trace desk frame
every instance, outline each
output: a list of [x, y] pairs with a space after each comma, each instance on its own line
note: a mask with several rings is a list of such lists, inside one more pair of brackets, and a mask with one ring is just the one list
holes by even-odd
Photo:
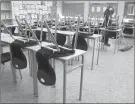
[[[122, 33], [122, 29], [117, 29], [117, 30], [109, 30], [110, 29], [100, 28], [101, 31], [100, 34], [102, 34], [102, 36], [105, 36], [105, 35], [103, 35], [103, 31], [108, 31], [108, 32], [116, 32], [116, 42], [115, 42], [115, 47], [114, 47], [114, 55], [116, 51], [116, 45], [118, 41], [118, 48], [119, 48], [120, 40], [119, 40], [119, 37], [123, 37], [124, 43], [126, 43], [125, 39], [124, 39], [123, 33]], [[103, 45], [103, 49], [104, 49], [104, 45]], [[105, 42], [105, 39], [104, 39]], [[104, 43], [103, 43], [104, 44]]]

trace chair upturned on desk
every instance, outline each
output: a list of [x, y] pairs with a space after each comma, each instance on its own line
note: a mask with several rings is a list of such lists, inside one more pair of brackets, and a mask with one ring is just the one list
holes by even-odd
[[[124, 28], [130, 29], [134, 29], [133, 30], [132, 38], [134, 38], [135, 32], [135, 26], [128, 27], [126, 26], [122, 26], [124, 32]], [[127, 34], [126, 36], [128, 36]]]
[[[87, 52], [82, 50], [76, 49], [75, 48], [75, 52], [74, 54], [69, 56], [56, 58], [56, 60], [60, 60], [63, 64], [64, 65], [63, 74], [63, 103], [67, 102], [66, 101], [66, 77], [68, 66], [68, 64], [67, 64], [69, 60], [73, 60], [72, 59], [80, 56], [82, 57], [82, 61], [81, 64], [78, 65], [71, 69], [73, 70], [77, 68], [81, 67], [81, 73], [80, 88], [79, 100], [81, 100], [82, 96], [82, 90], [83, 82], [83, 78], [84, 62], [84, 54]], [[39, 45], [35, 45], [35, 46], [26, 47], [24, 48], [28, 50], [32, 52], [31, 53], [29, 57], [30, 60], [28, 61], [31, 61], [31, 67], [28, 68], [31, 68], [32, 72], [33, 81], [33, 85], [34, 95], [37, 96], [38, 96], [38, 87], [37, 72], [37, 67], [36, 54], [35, 56], [36, 52], [37, 51], [41, 48], [40, 47]], [[14, 40], [10, 35], [5, 33], [1, 33], [1, 41], [10, 45]], [[16, 70], [17, 69], [13, 68], [12, 63], [11, 65], [13, 76], [13, 81], [16, 82], [17, 82], [16, 77]], [[52, 44], [53, 43], [42, 42], [42, 45], [45, 46]], [[16, 36], [12, 36], [16, 39], [23, 39], [22, 37]]]
[[[5, 33], [1, 33], [1, 42], [5, 43], [6, 44], [10, 45], [14, 40], [9, 34]], [[15, 84], [17, 82], [16, 75], [16, 69], [13, 67], [11, 62], [10, 61], [11, 69], [12, 69], [13, 81]], [[23, 39], [23, 38], [18, 36], [14, 36], [15, 39]], [[11, 51], [10, 50], [10, 52], [11, 52]]]
[[[103, 37], [104, 36], [103, 32], [105, 31], [112, 32], [116, 32], [116, 40], [114, 50], [114, 55], [116, 51], [116, 45], [118, 42], [118, 49], [119, 47], [119, 42], [120, 44], [119, 37], [122, 37], [124, 40], [125, 41], [124, 37], [123, 36], [122, 28], [116, 29], [110, 29], [104, 28], [100, 28], [101, 32], [100, 35], [101, 33]], [[104, 48], [104, 45], [103, 46]]]
[[[20, 27], [16, 24], [10, 24], [8, 25], [5, 26], [12, 32], [13, 35], [14, 33], [16, 28], [18, 28]], [[4, 31], [4, 29], [1, 30]]]
[[[62, 57], [55, 58], [55, 59], [60, 61], [62, 62], [64, 66], [63, 71], [63, 103], [66, 103], [66, 79], [68, 67], [68, 61], [69, 61], [77, 57], [82, 56], [82, 63], [78, 65], [71, 69], [73, 70], [77, 68], [81, 67], [81, 76], [80, 85], [80, 89], [79, 100], [81, 100], [82, 96], [82, 92], [83, 78], [83, 74], [84, 66], [83, 68], [84, 64], [84, 55], [86, 52], [86, 51], [75, 49], [75, 53], [73, 55]], [[33, 62], [30, 62], [34, 64], [32, 64], [33, 72], [33, 79], [34, 95], [37, 96], [38, 96], [38, 88], [37, 73], [37, 65], [36, 56], [35, 58], [36, 50], [37, 52], [40, 48], [40, 46], [38, 45], [34, 46], [28, 47], [25, 49], [31, 50], [32, 56], [30, 57], [32, 57], [31, 61]], [[45, 46], [49, 45], [51, 43], [42, 42], [42, 45]]]
[[[91, 70], [93, 70], [94, 59], [95, 51], [95, 47], [96, 47], [95, 43], [97, 39], [98, 41], [99, 42], [102, 36], [103, 35], [98, 34], [94, 34], [91, 36], [87, 36], [86, 39], [90, 39], [94, 40], [93, 45], [92, 58], [91, 66]], [[76, 33], [73, 31], [65, 31], [57, 30], [57, 34], [58, 33], [62, 35], [66, 35], [68, 38], [67, 44], [71, 44], [69, 42], [70, 38], [69, 40], [70, 36], [72, 36]], [[98, 44], [98, 53], [97, 60], [97, 64], [98, 66], [99, 56], [99, 50], [100, 46]], [[41, 28], [36, 28], [38, 29], [33, 29], [33, 31], [40, 30], [41, 30]], [[55, 30], [51, 29], [50, 29], [52, 33], [55, 33]], [[45, 28], [43, 28], [43, 31], [46, 32], [47, 32], [47, 29]]]

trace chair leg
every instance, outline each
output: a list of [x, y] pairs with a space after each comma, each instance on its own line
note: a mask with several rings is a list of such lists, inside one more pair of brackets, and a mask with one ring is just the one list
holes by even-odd
[[118, 42], [118, 37], [116, 37], [114, 50], [114, 55], [116, 51], [116, 46]]
[[19, 73], [22, 81], [22, 74], [20, 70], [19, 71]]
[[2, 72], [3, 74], [4, 70], [5, 65], [3, 64]]

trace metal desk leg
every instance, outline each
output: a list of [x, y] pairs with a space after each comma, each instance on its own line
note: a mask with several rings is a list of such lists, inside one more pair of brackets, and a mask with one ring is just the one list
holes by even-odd
[[118, 38], [118, 49], [119, 51], [120, 39], [120, 35]]
[[[52, 61], [52, 66], [54, 69], [54, 73], [56, 71], [55, 68], [55, 59], [52, 59], [53, 63]], [[57, 86], [55, 85], [51, 86], [54, 88]]]
[[117, 32], [115, 44], [114, 55], [116, 50], [116, 45], [118, 42], [118, 38], [119, 32]]
[[82, 96], [82, 91], [83, 81], [83, 77], [84, 65], [84, 55], [82, 55], [82, 64], [83, 64], [81, 68], [81, 76], [80, 85], [80, 89], [79, 100], [81, 100]]
[[99, 37], [98, 44], [98, 49], [97, 60], [97, 66], [99, 62], [99, 57], [100, 45], [100, 39]]
[[122, 31], [120, 31], [120, 34], [123, 39], [125, 47], [126, 45], [127, 47], [127, 43], [125, 39]]
[[12, 57], [11, 53], [12, 55], [11, 50], [10, 48], [10, 55], [11, 59], [10, 63], [12, 71], [13, 78], [13, 82], [16, 83], [17, 83], [16, 74], [16, 69], [13, 67], [12, 62]]
[[70, 45], [70, 36], [68, 36], [67, 39], [67, 45]]
[[28, 54], [29, 64], [29, 71], [31, 77], [32, 75], [32, 59], [31, 52], [32, 51], [28, 50]]
[[134, 39], [135, 30], [135, 26], [133, 29], [133, 32], [132, 39]]
[[33, 61], [32, 59], [33, 63], [33, 84], [34, 94], [37, 98], [38, 96], [38, 87], [37, 74], [37, 64], [35, 52], [32, 52]]
[[12, 62], [10, 62], [11, 68], [12, 69], [13, 81], [15, 83], [17, 83], [16, 74], [16, 69], [12, 66]]
[[[102, 41], [100, 42], [101, 44], [101, 48], [103, 51], [104, 47], [104, 43]], [[103, 32], [103, 30], [101, 30], [100, 33], [102, 35], [102, 39], [101, 40], [104, 38], [105, 38]]]
[[95, 38], [94, 41], [93, 46], [93, 50], [92, 59], [91, 70], [93, 70], [94, 57], [95, 49]]
[[63, 77], [63, 103], [66, 103], [66, 73], [67, 69], [68, 65], [67, 67], [67, 61], [65, 61], [64, 64]]
[[87, 39], [87, 42], [89, 48], [89, 39]]

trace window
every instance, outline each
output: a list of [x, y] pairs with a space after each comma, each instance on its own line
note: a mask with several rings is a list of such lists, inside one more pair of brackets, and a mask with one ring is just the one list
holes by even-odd
[[127, 10], [128, 15], [134, 15], [135, 13], [135, 5], [133, 4], [129, 4], [128, 7], [128, 12]]
[[97, 12], [100, 12], [100, 7], [97, 7]]
[[92, 12], [95, 12], [95, 8], [93, 6], [92, 8]]

